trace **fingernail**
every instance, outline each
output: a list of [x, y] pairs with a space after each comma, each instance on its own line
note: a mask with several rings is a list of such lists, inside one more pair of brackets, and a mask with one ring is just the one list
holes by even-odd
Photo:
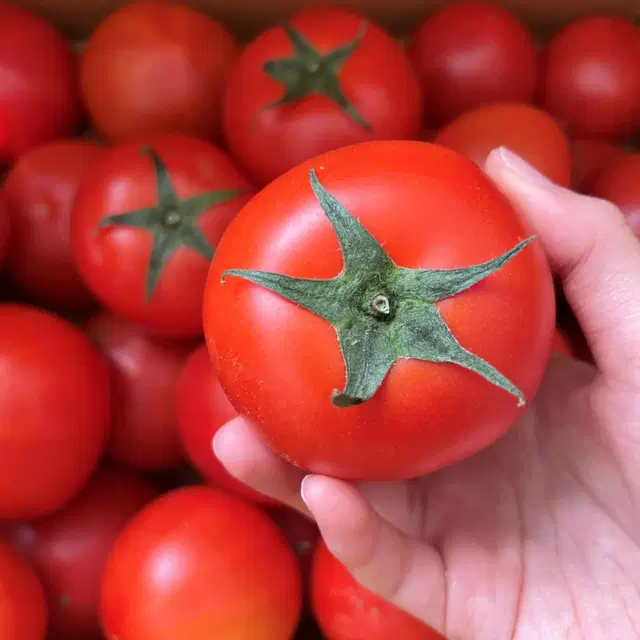
[[315, 475], [309, 475], [305, 476], [301, 484], [301, 496], [303, 501], [309, 510], [311, 510], [308, 500], [311, 493]]
[[224, 451], [228, 444], [233, 442], [235, 435], [232, 429], [228, 429], [225, 425], [217, 431], [213, 438], [212, 443], [213, 452], [218, 459], [222, 459], [220, 454]]
[[532, 183], [545, 187], [551, 186], [553, 183], [545, 176], [536, 169], [530, 164], [504, 146], [500, 146], [497, 151], [504, 165], [523, 180]]

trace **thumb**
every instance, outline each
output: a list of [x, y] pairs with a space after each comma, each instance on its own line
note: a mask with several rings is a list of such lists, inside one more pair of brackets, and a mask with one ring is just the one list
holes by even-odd
[[544, 247], [552, 268], [560, 277], [565, 295], [579, 322], [601, 373], [627, 387], [640, 387], [640, 298], [640, 244], [617, 207], [606, 201], [581, 195], [555, 185], [516, 155], [504, 148], [499, 148], [491, 153], [485, 165], [486, 172], [534, 228]]

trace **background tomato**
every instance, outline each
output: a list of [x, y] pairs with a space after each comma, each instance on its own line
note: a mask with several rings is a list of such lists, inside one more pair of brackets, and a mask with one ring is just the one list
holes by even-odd
[[8, 163], [32, 147], [51, 140], [73, 134], [78, 127], [81, 114], [77, 75], [77, 62], [68, 42], [58, 30], [35, 14], [16, 6], [3, 2], [0, 6], [0, 163]]
[[31, 519], [56, 510], [78, 493], [89, 478], [102, 453], [110, 422], [111, 400], [108, 367], [98, 351], [81, 331], [69, 323], [45, 312], [27, 306], [0, 304], [0, 359], [3, 368], [0, 380], [0, 519], [17, 518]]
[[563, 186], [569, 186], [571, 178], [571, 160], [569, 140], [557, 122], [545, 112], [533, 106], [515, 103], [496, 103], [476, 108], [462, 115], [439, 131], [433, 138], [433, 142], [446, 146], [468, 157], [482, 168], [491, 150], [503, 145], [521, 156], [553, 181]]
[[[232, 68], [225, 93], [223, 114], [225, 134], [230, 151], [258, 186], [262, 186], [299, 163], [319, 153], [342, 146], [372, 139], [401, 139], [417, 137], [422, 125], [423, 100], [417, 77], [403, 48], [388, 34], [361, 15], [335, 8], [311, 7], [294, 14], [288, 22], [304, 41], [325, 58], [321, 60], [302, 53], [298, 60], [305, 62], [288, 91], [292, 99], [283, 105], [271, 108], [287, 94], [284, 86], [265, 70], [265, 65], [294, 56], [295, 47], [282, 25], [268, 29], [246, 47]], [[326, 55], [350, 44], [354, 49], [340, 58], [341, 64], [327, 62]], [[341, 93], [342, 105], [318, 92], [328, 86]], [[301, 87], [317, 89], [309, 92], [302, 91]]]
[[72, 206], [79, 183], [89, 167], [99, 156], [102, 150], [98, 144], [86, 140], [72, 139], [52, 142], [33, 148], [18, 159], [7, 176], [4, 185], [4, 192], [14, 232], [8, 259], [8, 269], [12, 278], [28, 296], [30, 300], [65, 311], [74, 311], [90, 308], [96, 301], [78, 274], [72, 254], [69, 228]]
[[493, 3], [481, 2], [455, 2], [437, 10], [419, 26], [409, 46], [409, 53], [420, 78], [426, 99], [427, 121], [440, 126], [468, 110], [483, 104], [508, 101], [529, 102], [533, 99], [536, 83], [536, 50], [533, 38], [526, 26], [507, 10]]
[[574, 135], [589, 137], [616, 138], [632, 133], [640, 122], [640, 75], [637, 71], [640, 66], [640, 31], [633, 23], [620, 17], [597, 16], [585, 18], [572, 23], [558, 33], [547, 45], [542, 89], [544, 107], [560, 121], [566, 121]]
[[572, 165], [572, 187], [579, 192], [590, 194], [594, 185], [604, 170], [625, 155], [624, 150], [606, 141], [589, 139], [577, 139], [571, 141]]
[[[78, 191], [71, 219], [72, 247], [81, 273], [94, 293], [110, 310], [159, 334], [173, 336], [194, 336], [202, 333], [202, 295], [212, 253], [226, 226], [252, 194], [252, 188], [223, 151], [201, 140], [186, 136], [168, 134], [118, 144], [110, 148], [91, 166]], [[132, 218], [118, 217], [128, 212]]]
[[220, 491], [205, 487], [192, 487], [166, 494], [142, 510], [128, 525], [116, 543], [108, 559], [102, 590], [102, 621], [105, 635], [123, 640], [157, 640], [231, 638], [235, 640], [289, 640], [296, 627], [300, 611], [300, 575], [295, 559], [284, 538], [270, 519], [250, 504]]
[[185, 461], [176, 421], [176, 382], [180, 371], [193, 346], [191, 341], [169, 341], [151, 337], [141, 328], [118, 317], [106, 313], [102, 313], [89, 320], [85, 330], [99, 346], [111, 366], [111, 376], [113, 392], [113, 406], [110, 437], [106, 450], [113, 459], [135, 468], [150, 470], [159, 470], [179, 466]]
[[100, 637], [98, 613], [99, 597], [102, 575], [108, 552], [128, 520], [146, 503], [156, 496], [156, 491], [151, 485], [133, 473], [120, 469], [107, 467], [99, 470], [82, 492], [63, 509], [50, 516], [31, 523], [13, 523], [5, 532], [12, 544], [31, 560], [43, 584], [48, 603], [50, 628], [48, 640], [93, 640]]
[[81, 75], [84, 98], [96, 129], [111, 139], [122, 139], [130, 136], [170, 131], [211, 138], [219, 135], [221, 115], [221, 95], [228, 71], [239, 50], [235, 37], [220, 23], [192, 8], [169, 2], [145, 2], [129, 4], [109, 14], [88, 40], [81, 56]]
[[0, 539], [0, 582], [2, 593], [0, 600], [0, 637], [12, 640], [44, 640], [47, 629], [47, 613], [45, 597], [41, 586], [34, 572], [19, 555], [4, 542]]

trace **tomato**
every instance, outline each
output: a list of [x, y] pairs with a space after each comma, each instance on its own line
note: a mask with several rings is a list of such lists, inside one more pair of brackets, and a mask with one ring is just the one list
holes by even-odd
[[72, 256], [69, 228], [71, 210], [79, 183], [88, 168], [100, 155], [102, 148], [93, 142], [77, 139], [51, 142], [34, 148], [19, 158], [7, 176], [4, 186], [4, 192], [14, 231], [14, 236], [8, 259], [8, 267], [11, 277], [30, 298], [36, 302], [66, 311], [82, 310], [93, 306], [94, 299], [79, 275]]
[[359, 14], [336, 8], [312, 7], [299, 11], [283, 26], [275, 26], [264, 32], [244, 49], [231, 70], [224, 98], [223, 121], [228, 147], [239, 163], [258, 186], [263, 186], [287, 170], [319, 153], [357, 142], [375, 139], [407, 139], [416, 137], [422, 128], [423, 99], [417, 77], [404, 50], [391, 36]]
[[63, 35], [54, 27], [32, 12], [3, 2], [0, 6], [0, 163], [8, 163], [32, 147], [55, 139], [73, 134], [79, 126], [81, 114], [76, 58]]
[[176, 490], [154, 501], [135, 516], [118, 539], [108, 559], [102, 587], [101, 612], [105, 636], [122, 640], [209, 640], [213, 638], [241, 640], [287, 640], [293, 635], [300, 613], [300, 575], [294, 556], [275, 524], [251, 504], [218, 490], [206, 487], [193, 487]]
[[47, 630], [47, 613], [46, 602], [42, 588], [34, 572], [19, 555], [4, 542], [0, 539], [0, 586], [2, 594], [0, 601], [0, 637], [12, 640], [44, 640]]
[[194, 336], [202, 333], [202, 295], [210, 261], [217, 243], [228, 223], [252, 194], [252, 188], [223, 151], [203, 141], [186, 136], [168, 134], [117, 144], [103, 154], [89, 169], [78, 190], [71, 218], [72, 247], [80, 271], [95, 295], [112, 311], [161, 335], [174, 336]]
[[83, 95], [94, 124], [99, 132], [112, 139], [169, 131], [209, 138], [217, 137], [220, 131], [222, 92], [230, 66], [239, 52], [239, 45], [233, 35], [220, 23], [194, 9], [176, 3], [147, 2], [129, 4], [114, 11], [102, 22], [88, 40], [81, 55], [81, 76]]
[[344, 566], [334, 559], [322, 539], [317, 546], [313, 559], [311, 579], [311, 594], [313, 611], [326, 640], [387, 640], [394, 638], [405, 640], [436, 640], [443, 637], [416, 618], [398, 608], [362, 587], [351, 575]]
[[110, 422], [111, 398], [108, 367], [97, 349], [79, 329], [62, 319], [31, 307], [4, 303], [0, 308], [0, 361], [3, 365], [0, 382], [0, 519], [30, 519], [44, 515], [59, 508], [77, 494], [90, 477], [102, 453]]
[[0, 268], [1, 270], [4, 266], [9, 247], [10, 233], [11, 227], [9, 214], [4, 195], [0, 195]]
[[101, 313], [90, 320], [86, 327], [87, 332], [99, 346], [111, 366], [113, 397], [112, 426], [106, 452], [115, 460], [132, 467], [147, 470], [160, 470], [179, 466], [185, 461], [176, 421], [176, 382], [181, 369], [193, 346], [192, 341], [172, 341], [151, 337], [140, 327], [116, 316], [105, 313]]
[[11, 542], [33, 563], [44, 586], [49, 608], [50, 630], [49, 640], [66, 640], [70, 638], [90, 639], [100, 637], [98, 610], [101, 579], [107, 556], [115, 540], [130, 518], [157, 494], [152, 486], [131, 472], [108, 467], [99, 470], [86, 487], [74, 500], [61, 510], [50, 516], [31, 523], [17, 523], [10, 525], [6, 534]]
[[[365, 143], [328, 153], [303, 164], [263, 189], [228, 227], [212, 264], [204, 300], [205, 334], [222, 386], [238, 412], [251, 418], [274, 449], [294, 463], [313, 472], [354, 480], [390, 480], [418, 476], [449, 464], [491, 443], [508, 429], [537, 388], [547, 363], [554, 326], [554, 291], [550, 272], [540, 243], [521, 244], [531, 233], [498, 190], [471, 161], [443, 147], [423, 142], [398, 141]], [[479, 284], [467, 290], [466, 270], [449, 275], [434, 270], [462, 269], [492, 260], [470, 280]], [[348, 272], [343, 270], [342, 249], [348, 253]], [[327, 215], [333, 217], [343, 249]]]
[[546, 49], [544, 79], [542, 88], [545, 108], [558, 119], [567, 122], [573, 134], [577, 136], [607, 138], [618, 138], [633, 132], [640, 123], [640, 32], [634, 24], [624, 18], [612, 16], [596, 16], [578, 20], [559, 32], [549, 43]]
[[572, 163], [572, 185], [575, 190], [584, 193], [591, 193], [594, 185], [604, 170], [625, 155], [624, 150], [606, 141], [589, 139], [577, 139], [571, 141]]
[[191, 462], [207, 481], [214, 487], [220, 487], [254, 501], [267, 504], [277, 504], [274, 500], [252, 489], [229, 474], [214, 454], [212, 444], [214, 435], [224, 424], [238, 415], [225, 394], [212, 367], [206, 347], [202, 345], [189, 356], [178, 378], [176, 392], [176, 414], [179, 433], [182, 443]]
[[521, 156], [553, 181], [563, 186], [569, 186], [571, 177], [571, 160], [569, 140], [557, 122], [542, 110], [529, 105], [514, 103], [497, 103], [479, 107], [464, 114], [440, 130], [432, 141], [466, 155], [482, 168], [491, 150], [503, 145]]
[[410, 55], [422, 83], [427, 105], [427, 120], [437, 125], [447, 122], [467, 111], [482, 104], [507, 101], [532, 102], [536, 85], [536, 47], [532, 36], [525, 25], [506, 9], [489, 2], [457, 2], [439, 9], [425, 20], [418, 28], [409, 46]]

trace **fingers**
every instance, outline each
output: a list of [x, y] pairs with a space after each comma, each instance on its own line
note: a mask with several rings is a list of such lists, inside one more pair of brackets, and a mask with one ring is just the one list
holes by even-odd
[[445, 610], [445, 575], [443, 563], [436, 549], [406, 536], [378, 515], [354, 486], [344, 482], [322, 476], [310, 475], [303, 480], [302, 493], [309, 510], [315, 518], [328, 549], [351, 573], [366, 588], [418, 618], [441, 633], [443, 629]]
[[628, 226], [621, 212], [611, 203], [577, 194], [554, 185], [522, 160], [503, 147], [491, 153], [485, 166], [486, 172], [534, 228], [544, 247], [552, 267], [561, 278], [565, 294], [580, 324], [601, 372], [627, 386], [640, 387], [640, 294], [640, 243]]

